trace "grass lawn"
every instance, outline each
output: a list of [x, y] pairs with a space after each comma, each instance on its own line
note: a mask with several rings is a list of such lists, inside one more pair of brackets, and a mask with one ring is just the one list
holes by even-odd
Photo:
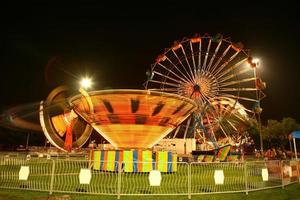
[[[4, 189], [0, 189], [0, 199], [10, 199], [23, 200], [27, 199], [40, 200], [44, 200], [48, 199], [48, 192], [33, 192], [26, 189], [49, 191], [51, 180], [53, 181], [53, 191], [57, 196], [62, 196], [62, 193], [56, 193], [56, 191], [63, 191], [66, 193], [78, 192], [83, 194], [71, 195], [73, 199], [116, 199], [116, 195], [86, 195], [85, 192], [103, 194], [116, 194], [118, 191], [118, 177], [121, 181], [121, 194], [141, 194], [140, 196], [122, 196], [123, 199], [187, 199], [188, 188], [189, 182], [187, 177], [191, 177], [191, 193], [203, 193], [231, 191], [240, 191], [245, 189], [245, 182], [247, 182], [247, 188], [253, 190], [266, 187], [279, 186], [282, 184], [281, 177], [281, 171], [277, 162], [268, 165], [264, 162], [250, 162], [245, 165], [241, 163], [200, 163], [191, 164], [189, 169], [189, 164], [178, 164], [176, 172], [172, 173], [162, 173], [162, 181], [160, 187], [150, 187], [148, 177], [150, 173], [129, 173], [123, 172], [119, 174], [114, 172], [104, 172], [97, 170], [92, 170], [92, 177], [90, 185], [79, 184], [79, 173], [82, 168], [89, 168], [88, 161], [60, 160], [46, 160], [32, 159], [28, 161], [18, 159], [2, 160], [0, 164], [0, 187], [5, 188], [14, 188], [18, 190]], [[256, 192], [251, 192], [248, 196], [244, 193], [230, 194], [221, 194], [215, 195], [211, 194], [199, 195], [193, 195], [192, 199], [214, 199], [218, 200], [251, 199], [269, 199], [272, 195], [272, 199], [300, 199], [300, 188], [299, 184], [295, 184], [283, 189], [275, 189]], [[27, 181], [19, 181], [19, 174], [20, 166], [30, 166], [30, 174]], [[223, 185], [215, 185], [214, 178], [214, 172], [223, 168], [225, 180]], [[262, 168], [268, 167], [269, 172], [269, 181], [262, 181]], [[153, 196], [156, 194], [186, 194], [179, 196]], [[52, 169], [54, 169], [54, 175], [53, 180], [51, 178]], [[187, 175], [190, 168], [191, 176]], [[150, 194], [148, 196], [143, 194]]]
[[[218, 194], [196, 195], [192, 196], [192, 199], [211, 200], [239, 200], [241, 199], [246, 200], [250, 199], [261, 200], [267, 199], [278, 200], [300, 200], [300, 184], [295, 183], [289, 186], [287, 186], [283, 189], [279, 188], [266, 190], [261, 191], [251, 192], [247, 195], [245, 193], [229, 194]], [[16, 190], [12, 190], [0, 189], [0, 200], [47, 200], [50, 194], [43, 192], [37, 192]], [[140, 200], [147, 199], [188, 199], [187, 196], [121, 196], [121, 199], [136, 199]], [[97, 195], [69, 195], [75, 200], [84, 200], [113, 199], [117, 199], [117, 196]], [[55, 193], [54, 196], [62, 196], [62, 194]]]

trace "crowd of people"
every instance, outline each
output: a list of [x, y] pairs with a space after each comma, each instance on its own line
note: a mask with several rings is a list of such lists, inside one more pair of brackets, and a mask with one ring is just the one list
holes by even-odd
[[258, 150], [255, 150], [255, 156], [257, 159], [261, 159], [262, 158], [266, 160], [280, 160], [291, 159], [295, 157], [295, 156], [294, 152], [279, 148], [271, 148], [264, 151], [262, 152]]

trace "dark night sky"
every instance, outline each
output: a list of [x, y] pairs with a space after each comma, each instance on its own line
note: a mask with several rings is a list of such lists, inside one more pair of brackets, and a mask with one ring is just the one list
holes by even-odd
[[[113, 2], [116, 5], [100, 5], [77, 3], [71, 1], [67, 6], [56, 2], [40, 4], [26, 1], [26, 4], [2, 5], [0, 10], [1, 16], [0, 47], [1, 87], [0, 110], [4, 111], [7, 107], [43, 100], [55, 86], [68, 83], [77, 88], [74, 78], [61, 70], [70, 71], [79, 77], [85, 74], [93, 75], [96, 82], [95, 88], [99, 89], [108, 88], [142, 88], [142, 84], [146, 79], [145, 72], [164, 49], [171, 46], [172, 42], [198, 33], [202, 34], [207, 33], [214, 34], [221, 33], [225, 36], [230, 36], [234, 42], [243, 42], [246, 48], [251, 49], [254, 56], [261, 58], [262, 76], [268, 87], [266, 91], [267, 97], [262, 104], [264, 109], [263, 119], [280, 119], [284, 117], [294, 117], [300, 123], [300, 110], [298, 105], [300, 101], [299, 78], [300, 73], [299, 56], [300, 17], [297, 5], [269, 4], [251, 4], [245, 1], [238, 4], [230, 3], [212, 5], [185, 3], [171, 3], [167, 6], [162, 4], [142, 5], [137, 4], [123, 5]], [[56, 56], [60, 61], [46, 68], [48, 61]]]

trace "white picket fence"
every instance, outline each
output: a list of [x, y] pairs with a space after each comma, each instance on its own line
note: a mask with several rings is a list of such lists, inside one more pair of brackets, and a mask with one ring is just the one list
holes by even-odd
[[[276, 160], [268, 161], [204, 163], [200, 162], [184, 163], [186, 162], [170, 163], [176, 165], [176, 170], [171, 172], [156, 172], [156, 177], [151, 175], [155, 173], [143, 172], [127, 172], [124, 169], [124, 163], [105, 163], [117, 166], [116, 171], [95, 169], [93, 164], [99, 164], [93, 161], [89, 160], [57, 159], [47, 158], [28, 158], [5, 156], [0, 156], [0, 188], [43, 191], [51, 193], [55, 192], [68, 193], [100, 194], [107, 195], [115, 195], [119, 198], [123, 195], [186, 195], [190, 198], [194, 195], [212, 193], [226, 193], [243, 192], [247, 193], [253, 191], [285, 186], [299, 181], [299, 166], [300, 162], [295, 160], [286, 160], [282, 161]], [[153, 186], [149, 184], [152, 180], [156, 181], [159, 186]], [[153, 164], [151, 163], [140, 163], [143, 164]]]

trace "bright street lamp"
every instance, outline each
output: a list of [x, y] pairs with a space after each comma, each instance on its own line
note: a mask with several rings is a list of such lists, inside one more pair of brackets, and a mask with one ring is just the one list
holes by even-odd
[[256, 64], [256, 67], [260, 66], [259, 65], [260, 59], [256, 58], [253, 58], [252, 62]]
[[92, 80], [89, 78], [83, 78], [80, 82], [80, 87], [85, 88], [83, 89], [87, 89], [91, 87], [92, 85]]
[[253, 68], [254, 75], [255, 79], [256, 89], [256, 99], [258, 100], [257, 105], [257, 106], [254, 110], [255, 114], [257, 117], [258, 126], [260, 139], [260, 150], [262, 154], [263, 152], [263, 141], [262, 134], [261, 119], [260, 114], [262, 110], [260, 106], [261, 95], [260, 93], [262, 88], [261, 88], [260, 84], [259, 84], [261, 80], [258, 76], [257, 69], [260, 63], [260, 59], [256, 58], [251, 58], [249, 61], [250, 66]]
[[87, 78], [83, 78], [80, 82], [80, 85], [79, 92], [84, 96], [87, 103], [89, 107], [89, 112], [94, 113], [94, 109], [93, 104], [91, 98], [89, 94], [86, 90], [87, 89], [91, 87], [92, 85], [92, 81], [91, 79], [86, 77]]

